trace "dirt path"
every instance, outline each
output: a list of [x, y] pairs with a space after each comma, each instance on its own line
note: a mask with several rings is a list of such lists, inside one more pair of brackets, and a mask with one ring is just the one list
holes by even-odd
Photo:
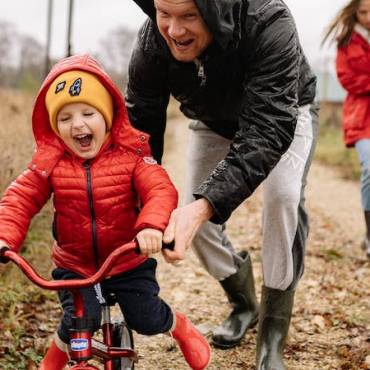
[[[305, 274], [298, 288], [286, 356], [288, 368], [293, 370], [370, 369], [370, 263], [364, 259], [362, 252], [358, 247], [363, 233], [358, 184], [342, 180], [337, 172], [315, 163], [311, 170], [307, 192], [307, 207], [311, 216], [311, 231], [307, 254]], [[228, 311], [227, 301], [219, 285], [202, 269], [194, 255], [190, 252], [188, 258], [179, 268], [168, 265], [160, 259], [158, 275], [162, 289], [161, 296], [174, 307], [184, 312], [205, 331], [218, 323]], [[237, 249], [249, 248], [254, 262], [258, 296], [262, 282], [260, 256], [261, 231], [260, 227], [261, 211], [261, 194], [258, 190], [254, 197], [243, 204], [232, 216], [227, 229]], [[172, 348], [164, 335], [151, 338], [137, 336], [136, 341], [141, 359], [136, 369], [187, 369], [179, 351]], [[236, 369], [254, 369], [256, 329], [253, 329], [240, 346], [229, 351], [213, 350], [213, 358], [209, 368], [213, 370]], [[181, 194], [186, 174], [184, 169], [187, 132], [186, 124], [169, 125], [168, 134], [172, 138], [164, 163]]]
[[[359, 370], [370, 369], [370, 262], [365, 259], [359, 245], [364, 231], [360, 205], [358, 184], [342, 180], [336, 171], [314, 163], [310, 173], [307, 191], [307, 207], [311, 216], [311, 233], [307, 249], [306, 272], [297, 290], [289, 341], [285, 353], [287, 365], [290, 370]], [[189, 252], [187, 260], [177, 267], [167, 264], [159, 257], [158, 277], [161, 287], [161, 296], [174, 308], [185, 313], [206, 333], [223, 319], [229, 311], [228, 303], [219, 284], [204, 271], [193, 254]], [[24, 298], [22, 304], [12, 301], [8, 314], [4, 321], [8, 323], [14, 320], [15, 324], [4, 331], [0, 341], [0, 369], [36, 370], [34, 355], [45, 353], [48, 339], [55, 330], [60, 314], [59, 304], [48, 296], [38, 295], [33, 287], [31, 295], [36, 302], [30, 302]], [[254, 196], [239, 207], [232, 216], [228, 224], [229, 235], [237, 249], [249, 249], [254, 265], [257, 293], [259, 297], [262, 283], [260, 256], [261, 234], [261, 193], [259, 189]], [[169, 338], [164, 336], [147, 337], [136, 335], [135, 343], [140, 357], [136, 370], [184, 370], [188, 369], [178, 349], [172, 347]], [[164, 164], [183, 198], [183, 190], [186, 177], [185, 169], [187, 130], [185, 122], [172, 122], [168, 127]], [[248, 334], [239, 347], [226, 351], [213, 349], [213, 358], [208, 370], [221, 370], [254, 369], [256, 328]], [[13, 365], [17, 352], [24, 352], [25, 363]], [[18, 342], [14, 339], [19, 337], [16, 324], [27, 329]], [[25, 296], [31, 291], [31, 285], [23, 278]], [[36, 235], [35, 244], [39, 244], [45, 228], [40, 226], [40, 235]], [[49, 267], [43, 262], [41, 270]], [[45, 216], [45, 225], [50, 223]]]

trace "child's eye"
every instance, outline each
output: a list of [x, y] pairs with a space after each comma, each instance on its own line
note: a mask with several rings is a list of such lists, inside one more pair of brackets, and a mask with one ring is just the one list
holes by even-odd
[[84, 116], [87, 116], [88, 117], [93, 115], [95, 113], [93, 112], [86, 112], [85, 111]]
[[63, 122], [65, 122], [69, 120], [69, 117], [67, 116], [63, 116], [65, 117], [60, 117], [58, 120], [58, 121]]

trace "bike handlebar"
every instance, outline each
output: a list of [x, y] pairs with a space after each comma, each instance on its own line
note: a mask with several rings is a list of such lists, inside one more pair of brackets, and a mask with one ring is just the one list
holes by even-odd
[[[111, 253], [97, 272], [90, 277], [82, 279], [66, 280], [60, 280], [56, 281], [47, 280], [40, 276], [30, 264], [22, 257], [15, 252], [10, 250], [3, 250], [2, 257], [15, 263], [32, 282], [43, 289], [51, 290], [74, 289], [79, 289], [94, 285], [103, 279], [106, 274], [112, 267], [115, 261], [120, 257], [128, 254], [132, 252], [138, 253], [139, 249], [136, 241], [133, 241], [118, 248]], [[162, 248], [169, 249], [173, 249], [173, 243], [169, 244], [164, 244]]]

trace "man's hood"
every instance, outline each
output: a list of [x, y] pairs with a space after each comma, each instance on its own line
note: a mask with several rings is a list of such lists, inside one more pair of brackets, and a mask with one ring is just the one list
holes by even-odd
[[[194, 0], [200, 12], [202, 17], [217, 43], [224, 49], [234, 48], [240, 40], [241, 30], [241, 16], [243, 0]], [[154, 5], [154, 0], [133, 0], [154, 22], [156, 13]]]

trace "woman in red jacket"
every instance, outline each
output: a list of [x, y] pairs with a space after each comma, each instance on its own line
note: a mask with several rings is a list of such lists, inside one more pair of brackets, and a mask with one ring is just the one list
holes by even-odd
[[358, 153], [361, 165], [361, 187], [362, 205], [364, 212], [366, 224], [366, 234], [362, 246], [370, 259], [370, 0], [352, 0], [342, 9], [329, 27], [325, 40], [333, 33], [336, 37], [338, 50], [336, 64], [337, 74], [340, 82], [347, 92], [343, 110], [343, 124], [345, 144], [349, 147], [355, 147]]
[[[174, 311], [158, 296], [159, 287], [155, 277], [156, 260], [147, 256], [160, 251], [162, 243], [162, 234], [168, 223], [171, 212], [177, 206], [177, 193], [165, 171], [151, 157], [147, 135], [133, 128], [128, 121], [124, 100], [118, 89], [107, 75], [91, 57], [85, 55], [70, 57], [59, 62], [51, 71], [42, 86], [35, 103], [32, 120], [37, 149], [27, 170], [16, 179], [6, 191], [0, 203], [0, 246], [18, 251], [26, 234], [31, 219], [43, 206], [52, 195], [55, 211], [53, 226], [55, 241], [53, 249], [53, 260], [57, 267], [53, 272], [54, 279], [70, 279], [93, 275], [114, 249], [137, 238], [141, 251], [140, 255], [133, 253], [116, 263], [109, 278], [100, 283], [104, 291], [114, 293], [130, 327], [140, 333], [148, 335], [170, 332], [178, 342], [186, 360], [192, 369], [204, 369], [209, 361], [210, 349], [207, 342], [184, 315]], [[69, 341], [69, 330], [73, 313], [73, 306], [70, 292], [62, 291], [59, 295], [64, 311], [62, 319], [51, 346], [41, 364], [43, 370], [58, 370], [64, 368], [67, 361], [66, 346]], [[81, 290], [87, 314], [95, 321], [91, 330], [98, 330], [100, 322], [100, 306], [92, 287]], [[137, 205], [140, 200], [141, 209], [138, 214]]]

